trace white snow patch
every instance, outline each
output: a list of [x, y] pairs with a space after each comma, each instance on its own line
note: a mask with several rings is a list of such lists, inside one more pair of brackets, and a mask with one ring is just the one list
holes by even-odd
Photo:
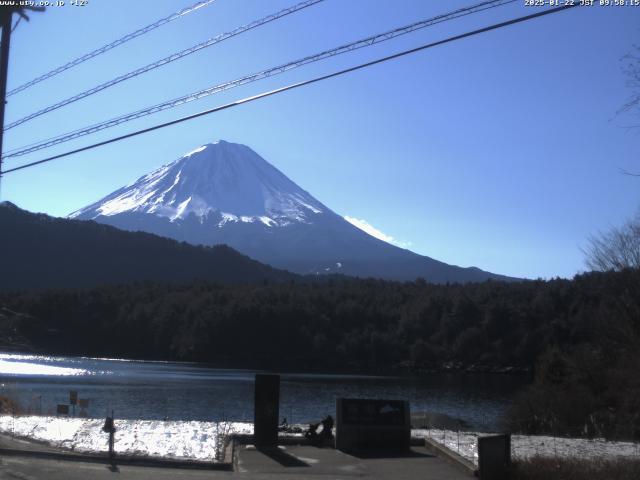
[[259, 218], [261, 222], [270, 227], [270, 226], [277, 225], [277, 224], [274, 220], [269, 217], [265, 216], [260, 216]]
[[[245, 422], [163, 421], [155, 420], [116, 420], [115, 453], [215, 461], [220, 455], [220, 448], [226, 436], [234, 433], [243, 434], [253, 434], [253, 424]], [[102, 430], [104, 419], [92, 419], [38, 416], [19, 416], [1, 415], [0, 420], [0, 432], [42, 442], [55, 447], [60, 447], [82, 452], [106, 452], [108, 436]], [[614, 457], [637, 457], [640, 444], [632, 442], [617, 442], [600, 439], [588, 439], [541, 436], [511, 435], [512, 454], [513, 458], [525, 458], [533, 456], [591, 458]], [[459, 432], [447, 430], [417, 429], [412, 431], [412, 436], [431, 439], [478, 465], [477, 445], [478, 436], [489, 434], [474, 432]]]
[[[116, 453], [213, 461], [219, 459], [225, 436], [234, 433], [253, 434], [253, 424], [241, 422], [164, 421], [142, 420], [115, 420], [116, 429], [114, 446]], [[52, 446], [65, 448], [81, 452], [106, 452], [108, 448], [108, 435], [102, 431], [104, 419], [91, 419], [31, 416], [21, 416], [15, 417], [4, 415], [0, 417], [0, 431], [20, 437], [44, 442]]]
[[393, 237], [386, 234], [372, 225], [364, 219], [360, 219], [346, 215], [343, 218], [350, 223], [361, 230], [373, 237], [393, 245], [403, 248], [407, 248], [411, 246], [413, 242], [406, 242], [397, 240]]
[[178, 205], [175, 215], [171, 218], [172, 221], [178, 218], [181, 218], [190, 202], [191, 202], [192, 198], [190, 195], [187, 199]]
[[[537, 455], [547, 457], [575, 457], [588, 459], [608, 457], [637, 457], [640, 448], [640, 444], [632, 442], [609, 441], [602, 439], [590, 439], [527, 435], [511, 435], [512, 458], [526, 458]], [[412, 435], [418, 437], [428, 437], [432, 440], [453, 451], [477, 465], [478, 463], [477, 442], [478, 436], [490, 435], [485, 433], [471, 432], [459, 432], [447, 430], [426, 430], [412, 430]]]
[[239, 220], [237, 216], [229, 213], [221, 212], [222, 221], [218, 222], [218, 227], [223, 227], [226, 223], [231, 222], [238, 222]]
[[298, 197], [296, 196], [297, 197], [296, 199], [299, 204], [305, 207], [311, 211], [316, 214], [322, 213], [323, 212], [319, 209], [303, 201]]
[[[206, 149], [208, 147], [205, 145], [203, 145], [185, 154], [184, 154], [182, 158], [190, 157], [192, 155], [196, 153], [198, 153]], [[216, 141], [215, 143], [217, 143]]]
[[140, 205], [145, 203], [157, 192], [151, 190], [141, 195], [137, 191], [127, 193], [117, 197], [101, 205], [97, 210], [100, 215], [106, 216], [110, 216], [131, 210], [135, 211]]

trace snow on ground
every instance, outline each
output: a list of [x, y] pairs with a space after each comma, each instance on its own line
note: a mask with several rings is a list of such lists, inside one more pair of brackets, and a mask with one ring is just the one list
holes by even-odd
[[[116, 420], [115, 451], [120, 454], [215, 461], [220, 460], [225, 437], [233, 433], [253, 434], [253, 424], [244, 422], [161, 421], [147, 420]], [[51, 446], [82, 452], [107, 452], [108, 435], [102, 431], [103, 419], [31, 416], [17, 416], [1, 415], [0, 420], [0, 432], [21, 438], [39, 441]], [[640, 455], [640, 444], [631, 442], [614, 442], [601, 439], [586, 439], [539, 436], [512, 435], [512, 457], [517, 458], [526, 458], [534, 455], [588, 458], [601, 457], [636, 457]], [[478, 465], [477, 439], [481, 432], [459, 432], [448, 430], [411, 430], [414, 437], [428, 437]]]
[[[588, 439], [542, 436], [512, 435], [511, 440], [512, 457], [515, 459], [520, 458], [525, 458], [537, 455], [548, 457], [572, 457], [585, 458], [608, 457], [638, 457], [640, 453], [640, 444], [632, 442], [621, 442], [607, 441], [603, 439]], [[412, 435], [418, 437], [428, 437], [433, 440], [478, 465], [477, 442], [478, 436], [491, 434], [472, 432], [459, 432], [447, 430], [413, 430]]]
[[[163, 421], [141, 420], [116, 420], [115, 447], [116, 453], [149, 456], [155, 456], [215, 461], [220, 459], [224, 438], [231, 433], [251, 434], [253, 430], [252, 424], [239, 422]], [[108, 434], [102, 431], [104, 419], [94, 419], [30, 416], [14, 416], [0, 416], [0, 432], [18, 437], [40, 441], [52, 446], [65, 448], [81, 452], [106, 452], [108, 448]]]

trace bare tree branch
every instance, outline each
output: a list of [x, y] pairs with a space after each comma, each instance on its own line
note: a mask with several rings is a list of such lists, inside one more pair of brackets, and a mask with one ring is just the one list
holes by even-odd
[[624, 64], [621, 71], [627, 76], [626, 86], [631, 89], [632, 93], [628, 99], [618, 111], [618, 113], [622, 113], [637, 109], [640, 105], [640, 47], [634, 44], [632, 52], [624, 56], [621, 60]]
[[587, 266], [592, 270], [604, 271], [615, 270], [621, 270], [627, 268], [640, 268], [640, 210], [634, 218], [620, 227], [616, 227], [607, 232], [601, 232], [596, 235], [591, 236], [588, 240], [588, 246], [583, 249]]

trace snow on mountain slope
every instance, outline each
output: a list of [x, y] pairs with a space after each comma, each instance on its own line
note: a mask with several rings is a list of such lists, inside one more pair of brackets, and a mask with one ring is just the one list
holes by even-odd
[[71, 214], [71, 218], [96, 221], [131, 231], [144, 231], [190, 243], [207, 245], [226, 244], [260, 262], [301, 274], [340, 273], [357, 276], [404, 280], [413, 280], [419, 276], [433, 282], [456, 282], [483, 281], [488, 278], [507, 279], [473, 267], [463, 268], [447, 264], [395, 246], [356, 227], [311, 196], [247, 146], [226, 142], [221, 140], [198, 148], [90, 205]]
[[220, 227], [228, 222], [261, 222], [267, 226], [284, 226], [294, 222], [308, 223], [316, 216], [327, 209], [247, 146], [218, 141], [200, 147], [140, 178], [132, 184], [122, 188], [93, 204], [71, 214], [70, 218], [96, 218], [100, 216], [108, 217], [127, 212], [148, 213], [171, 220], [184, 219], [191, 214], [201, 218], [213, 211], [220, 212]]

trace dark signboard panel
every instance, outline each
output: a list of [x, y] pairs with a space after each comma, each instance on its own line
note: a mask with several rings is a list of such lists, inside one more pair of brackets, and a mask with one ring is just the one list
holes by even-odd
[[491, 436], [478, 437], [478, 444], [479, 474], [481, 480], [508, 480], [509, 476], [509, 467], [511, 463], [511, 439], [510, 435], [495, 435]]
[[405, 422], [405, 418], [406, 402], [397, 400], [388, 400], [342, 399], [342, 407], [343, 423], [346, 425], [381, 426], [404, 426]]
[[272, 446], [277, 444], [278, 425], [279, 417], [279, 402], [280, 380], [279, 375], [256, 374], [255, 379], [254, 435], [254, 441], [256, 445], [263, 446]]
[[407, 451], [410, 447], [410, 412], [408, 402], [397, 400], [365, 399], [337, 399], [336, 417], [336, 448], [345, 451], [367, 451], [372, 450], [395, 451]]

